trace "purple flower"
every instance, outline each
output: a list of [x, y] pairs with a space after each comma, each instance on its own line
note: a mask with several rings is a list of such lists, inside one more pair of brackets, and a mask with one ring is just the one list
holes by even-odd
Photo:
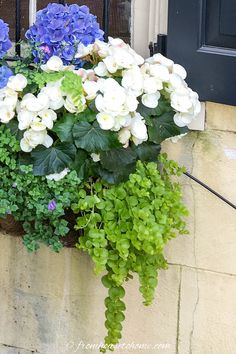
[[48, 210], [52, 211], [56, 209], [57, 205], [56, 201], [54, 200], [53, 200], [49, 202], [48, 206]]
[[12, 45], [10, 40], [9, 39], [9, 28], [7, 24], [2, 20], [0, 18], [0, 59], [1, 59], [5, 56], [7, 52], [11, 47]]
[[0, 66], [0, 89], [4, 88], [7, 85], [9, 77], [10, 77], [14, 74], [13, 73], [7, 66]]
[[74, 58], [78, 44], [82, 42], [85, 46], [95, 42], [96, 39], [103, 40], [103, 32], [99, 27], [96, 16], [90, 14], [88, 6], [80, 6], [76, 4], [72, 5], [64, 5], [53, 3], [51, 3], [44, 9], [37, 12], [35, 24], [26, 32], [26, 37], [33, 48], [32, 52], [36, 63], [42, 61], [44, 64], [51, 56], [56, 55], [60, 56], [64, 63], [64, 64], [68, 65], [72, 63], [78, 65], [82, 65], [81, 59], [74, 59]]

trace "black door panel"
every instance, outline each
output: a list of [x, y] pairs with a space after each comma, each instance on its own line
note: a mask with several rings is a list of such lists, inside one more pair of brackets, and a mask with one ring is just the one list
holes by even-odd
[[167, 55], [185, 67], [189, 73], [187, 82], [199, 93], [201, 100], [205, 100], [229, 104], [236, 105], [236, 0], [169, 0], [169, 17], [168, 32]]

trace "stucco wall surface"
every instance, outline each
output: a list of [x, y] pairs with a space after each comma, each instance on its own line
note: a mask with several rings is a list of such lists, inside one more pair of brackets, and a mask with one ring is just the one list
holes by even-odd
[[[155, 353], [159, 354], [235, 354], [236, 350], [236, 216], [235, 211], [186, 177], [182, 177], [181, 182], [184, 189], [184, 198], [190, 211], [189, 222], [190, 236], [181, 236], [171, 242], [166, 249], [166, 255], [170, 265], [168, 270], [160, 273], [158, 290], [154, 304], [148, 308], [143, 306], [136, 279], [128, 283], [126, 287], [127, 318], [124, 324], [122, 343], [127, 346], [116, 350], [117, 354]], [[51, 354], [67, 353], [91, 354], [100, 352], [85, 346], [99, 344], [105, 335], [104, 324], [104, 307], [103, 300], [107, 292], [93, 273], [93, 267], [87, 256], [75, 250], [65, 249], [58, 255], [43, 246], [36, 254], [28, 254], [22, 245], [21, 240], [9, 235], [0, 234], [0, 354], [28, 354], [32, 353]], [[234, 202], [236, 202], [236, 108], [210, 103], [206, 103], [207, 115], [206, 130], [202, 132], [192, 132], [176, 144], [168, 142], [163, 145], [170, 157], [185, 165], [191, 173]], [[146, 345], [146, 349], [133, 349], [137, 344]]]

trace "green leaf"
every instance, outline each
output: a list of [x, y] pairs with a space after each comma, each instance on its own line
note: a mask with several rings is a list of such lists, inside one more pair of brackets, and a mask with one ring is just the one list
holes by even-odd
[[169, 100], [167, 100], [162, 96], [160, 99], [156, 108], [149, 108], [145, 106], [141, 103], [139, 104], [138, 109], [137, 111], [146, 119], [152, 116], [152, 117], [159, 116], [163, 115], [164, 113], [173, 112], [173, 110], [170, 104]]
[[53, 128], [53, 130], [57, 135], [59, 138], [61, 142], [72, 142], [73, 140], [72, 131], [76, 120], [76, 116], [71, 114], [67, 114], [64, 116], [58, 121], [56, 123]]
[[125, 169], [118, 171], [114, 171], [112, 172], [102, 168], [100, 165], [97, 170], [102, 179], [110, 184], [118, 184], [127, 180], [128, 180], [130, 174], [134, 172], [137, 164], [133, 163], [132, 164], [126, 165]]
[[79, 114], [77, 116], [78, 121], [83, 122], [88, 122], [90, 123], [95, 121], [96, 119], [96, 113], [90, 109], [88, 108], [83, 112], [82, 112]]
[[129, 148], [124, 149], [126, 148], [113, 149], [109, 151], [101, 153], [101, 163], [104, 168], [110, 171], [120, 171], [124, 169], [128, 165], [135, 163], [137, 156], [135, 152], [130, 148], [128, 147]]
[[48, 148], [43, 147], [45, 146], [40, 146], [35, 149], [31, 154], [33, 158], [34, 162], [33, 169], [33, 174], [37, 176], [42, 176], [60, 172], [66, 168], [73, 161], [75, 157], [76, 149], [74, 145], [69, 143], [60, 143], [55, 146]]
[[149, 140], [155, 143], [155, 144], [159, 144], [166, 139], [175, 136], [185, 133], [188, 131], [188, 127], [181, 128], [175, 125], [174, 121], [173, 120], [174, 112], [168, 112], [170, 113], [165, 113], [161, 116], [154, 119], [153, 120], [153, 126], [149, 126], [148, 128]]
[[102, 130], [97, 123], [96, 121], [93, 125], [87, 122], [79, 122], [74, 125], [73, 134], [74, 140], [77, 147], [84, 149], [89, 152], [93, 152], [106, 151], [120, 144], [115, 133], [110, 131]]
[[15, 136], [17, 140], [21, 140], [23, 136], [23, 131], [19, 130], [18, 127], [18, 121], [14, 119], [10, 121], [6, 126], [10, 129], [11, 133], [11, 134]]
[[75, 158], [73, 162], [70, 166], [71, 169], [76, 171], [78, 175], [79, 178], [84, 179], [85, 179], [93, 175], [92, 168], [93, 163], [91, 159], [88, 155], [86, 151], [79, 149], [76, 154]]
[[156, 144], [148, 143], [144, 143], [137, 146], [133, 147], [133, 149], [137, 155], [140, 160], [143, 161], [149, 162], [158, 160], [158, 155], [159, 155], [161, 150], [161, 146]]
[[79, 103], [83, 92], [82, 85], [82, 80], [81, 76], [77, 75], [74, 73], [70, 71], [65, 71], [64, 74], [64, 78], [62, 81], [61, 89], [68, 95], [70, 96], [75, 104]]

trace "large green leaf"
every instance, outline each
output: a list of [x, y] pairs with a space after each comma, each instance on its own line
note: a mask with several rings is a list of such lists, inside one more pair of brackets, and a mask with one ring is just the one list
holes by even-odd
[[59, 138], [61, 142], [71, 142], [73, 141], [72, 130], [76, 120], [76, 116], [68, 113], [62, 118], [58, 121], [56, 123], [53, 128], [53, 130], [57, 135]]
[[49, 147], [51, 148], [46, 148], [42, 145], [36, 148], [31, 154], [34, 162], [33, 167], [33, 174], [38, 176], [42, 176], [60, 172], [66, 168], [75, 159], [76, 149], [74, 145], [70, 143], [60, 143], [55, 146]]
[[12, 135], [15, 136], [17, 140], [21, 140], [23, 137], [23, 131], [19, 130], [18, 125], [18, 121], [14, 119], [12, 120], [6, 125], [10, 130]]
[[110, 171], [119, 171], [125, 169], [127, 165], [129, 165], [135, 163], [137, 156], [137, 155], [132, 149], [128, 147], [127, 149], [123, 148], [113, 149], [109, 151], [101, 153], [101, 163], [104, 168]]
[[151, 108], [145, 107], [141, 102], [138, 107], [138, 111], [146, 120], [149, 116], [150, 117], [160, 116], [164, 114], [164, 113], [173, 112], [173, 110], [171, 106], [170, 105], [169, 101], [162, 97], [161, 97], [156, 108]]
[[95, 121], [96, 119], [96, 113], [90, 109], [88, 108], [83, 112], [81, 112], [81, 113], [77, 115], [77, 120], [81, 122], [88, 122], [90, 123]]
[[85, 150], [89, 152], [95, 152], [106, 151], [121, 144], [118, 141], [117, 136], [114, 132], [103, 130], [100, 128], [97, 122], [91, 124], [87, 122], [79, 122], [74, 125], [73, 134], [74, 140], [77, 147]]
[[70, 166], [70, 168], [76, 171], [78, 175], [79, 178], [84, 179], [85, 179], [94, 175], [93, 172], [93, 164], [94, 164], [91, 158], [86, 151], [79, 149], [76, 154], [75, 158], [73, 162]]
[[118, 184], [127, 180], [128, 180], [130, 174], [134, 173], [136, 168], [136, 164], [135, 163], [131, 163], [133, 164], [126, 165], [125, 169], [121, 170], [113, 171], [109, 171], [106, 169], [105, 169], [98, 165], [98, 166], [97, 170], [102, 179], [111, 184]]
[[61, 87], [62, 91], [63, 91], [72, 98], [73, 102], [73, 103], [77, 105], [79, 103], [82, 96], [83, 91], [82, 84], [82, 77], [70, 71], [65, 71], [64, 74], [64, 78], [62, 81]]
[[161, 146], [157, 144], [149, 143], [143, 143], [139, 145], [134, 147], [133, 148], [133, 149], [137, 155], [140, 160], [143, 161], [147, 162], [156, 161], [158, 160], [158, 155], [159, 155], [161, 150]]
[[188, 128], [187, 127], [181, 128], [175, 125], [174, 121], [173, 120], [174, 112], [170, 112], [168, 113], [164, 113], [162, 116], [154, 118], [151, 126], [148, 127], [149, 140], [154, 143], [157, 144], [161, 144], [161, 142], [168, 138], [182, 134], [187, 132]]

